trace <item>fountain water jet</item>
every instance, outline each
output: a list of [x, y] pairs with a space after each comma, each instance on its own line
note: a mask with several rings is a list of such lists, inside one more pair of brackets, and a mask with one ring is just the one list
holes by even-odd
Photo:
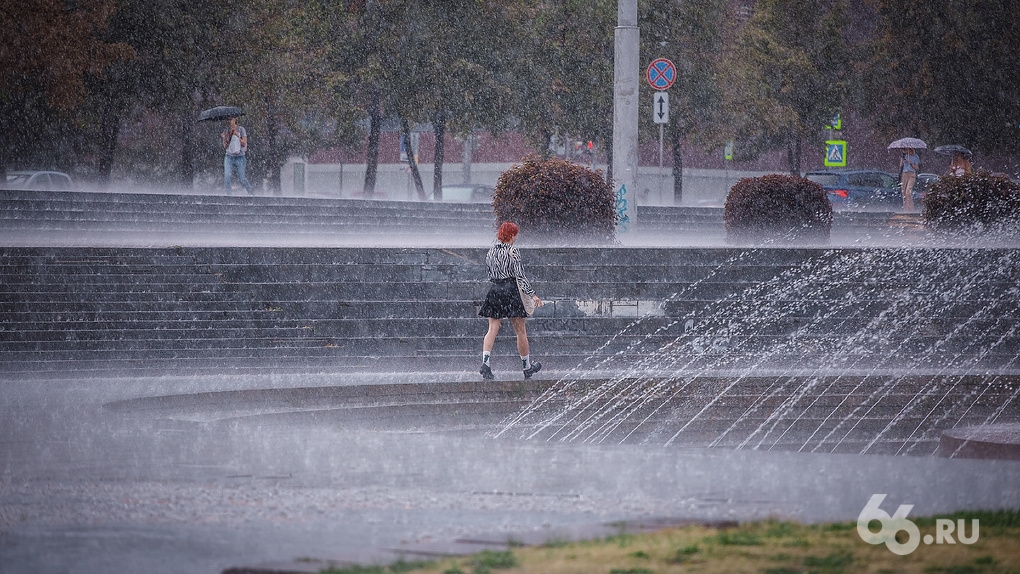
[[[496, 436], [519, 434], [522, 438], [566, 442], [636, 442], [808, 451], [913, 454], [924, 444], [935, 450], [940, 431], [982, 417], [986, 424], [1016, 417], [1015, 401], [1020, 393], [1015, 381], [1018, 308], [1014, 274], [1020, 258], [1014, 250], [969, 249], [965, 250], [905, 249], [842, 250], [822, 250], [807, 260], [711, 302], [696, 301], [700, 287], [762, 254], [754, 250], [742, 251], [714, 269], [709, 277], [674, 293], [663, 305], [701, 303], [699, 311], [668, 323], [627, 349], [644, 354], [642, 358], [620, 366], [621, 356], [589, 357], [530, 405], [503, 423]], [[664, 344], [644, 349], [645, 343], [666, 332], [672, 337]], [[607, 379], [598, 375], [613, 366], [620, 374]], [[640, 325], [639, 318], [620, 333]]]

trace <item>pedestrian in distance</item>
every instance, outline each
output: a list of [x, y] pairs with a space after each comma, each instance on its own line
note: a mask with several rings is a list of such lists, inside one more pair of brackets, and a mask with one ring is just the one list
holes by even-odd
[[254, 195], [251, 185], [246, 177], [246, 154], [248, 146], [247, 134], [245, 128], [238, 125], [235, 116], [227, 119], [227, 127], [222, 133], [222, 143], [225, 150], [224, 165], [224, 183], [226, 195], [231, 195], [233, 174], [236, 172], [238, 180], [250, 195]]
[[536, 294], [524, 272], [519, 251], [514, 246], [519, 230], [516, 224], [504, 221], [497, 233], [497, 242], [489, 251], [486, 257], [488, 276], [492, 285], [479, 311], [479, 316], [488, 318], [488, 329], [483, 342], [482, 364], [479, 372], [485, 380], [493, 379], [494, 375], [490, 365], [490, 358], [503, 318], [509, 318], [516, 335], [518, 352], [521, 359], [524, 378], [528, 379], [542, 368], [538, 361], [531, 361], [525, 321], [534, 309], [544, 304]]
[[914, 206], [912, 192], [920, 166], [920, 159], [913, 148], [905, 150], [901, 157], [900, 161], [901, 177], [901, 185], [903, 201], [903, 211], [907, 213], [915, 211]]
[[949, 168], [949, 174], [958, 177], [968, 176], [972, 174], [972, 167], [970, 161], [966, 158], [962, 152], [958, 151], [954, 153], [954, 157]]

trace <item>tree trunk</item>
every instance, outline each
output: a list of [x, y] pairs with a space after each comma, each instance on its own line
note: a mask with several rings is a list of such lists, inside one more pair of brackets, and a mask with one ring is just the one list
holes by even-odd
[[369, 112], [370, 116], [370, 125], [367, 155], [365, 180], [363, 192], [364, 197], [369, 198], [374, 196], [377, 175], [380, 139], [381, 124], [382, 120], [380, 106], [380, 97], [378, 93], [373, 94]]
[[[266, 106], [266, 132], [263, 136], [262, 156], [264, 168], [272, 195], [282, 195], [282, 183], [281, 164], [287, 160], [281, 157], [279, 148], [277, 120], [274, 106], [267, 97], [263, 99]], [[249, 139], [249, 144], [253, 143]]]
[[469, 132], [465, 139], [462, 154], [463, 183], [470, 184], [472, 180], [471, 170], [473, 159], [473, 150], [475, 141], [473, 132]]
[[552, 146], [554, 134], [551, 130], [544, 128], [541, 130], [542, 142], [539, 154], [542, 159], [550, 159], [553, 155]]
[[787, 146], [787, 157], [789, 170], [791, 175], [800, 177], [801, 173], [801, 139], [799, 134], [795, 134], [792, 141], [788, 141]]
[[419, 199], [423, 201], [428, 200], [424, 190], [423, 184], [412, 147], [411, 140], [411, 135], [408, 121], [404, 118], [400, 118], [401, 124], [402, 132], [407, 150], [406, 154], [408, 163]]
[[99, 139], [99, 155], [97, 163], [97, 176], [99, 187], [103, 189], [107, 189], [117, 148], [120, 126], [120, 120], [124, 107], [124, 101], [110, 94], [113, 90], [107, 90], [108, 97], [102, 110]]
[[798, 136], [795, 143], [795, 171], [794, 175], [800, 177], [801, 173], [801, 161], [802, 157], [801, 138]]
[[194, 164], [193, 160], [194, 152], [194, 115], [193, 110], [189, 110], [181, 115], [180, 119], [181, 123], [181, 153], [178, 166], [179, 186], [184, 189], [189, 189], [193, 188], [194, 182]]
[[607, 161], [606, 180], [613, 190], [615, 195], [616, 187], [614, 182], [613, 163], [613, 150], [612, 139], [610, 138], [606, 141], [610, 142], [607, 146]]
[[673, 168], [672, 167], [673, 181], [674, 205], [681, 205], [683, 201], [683, 162], [681, 146], [681, 135], [679, 130], [672, 131], [672, 146]]
[[433, 196], [433, 201], [442, 201], [443, 197], [442, 192], [442, 169], [444, 161], [445, 149], [445, 143], [446, 115], [445, 111], [439, 111], [436, 115], [433, 123], [435, 136], [434, 167]]
[[7, 182], [7, 170], [8, 162], [5, 151], [7, 148], [8, 132], [4, 129], [0, 129], [0, 182]]

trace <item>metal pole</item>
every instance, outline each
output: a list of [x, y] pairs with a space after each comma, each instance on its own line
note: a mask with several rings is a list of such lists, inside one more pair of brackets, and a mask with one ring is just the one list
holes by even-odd
[[614, 31], [614, 116], [613, 139], [613, 171], [618, 213], [620, 220], [617, 227], [618, 232], [625, 233], [637, 223], [636, 201], [637, 191], [638, 105], [639, 71], [639, 30], [637, 24], [637, 0], [618, 0], [618, 25]]
[[663, 149], [664, 145], [663, 142], [664, 124], [659, 124], [659, 164], [660, 172], [663, 165]]
[[663, 153], [664, 143], [663, 139], [664, 129], [664, 124], [659, 123], [659, 175], [658, 179], [659, 197], [660, 204], [663, 200], [663, 192], [664, 176], [662, 172], [663, 164]]

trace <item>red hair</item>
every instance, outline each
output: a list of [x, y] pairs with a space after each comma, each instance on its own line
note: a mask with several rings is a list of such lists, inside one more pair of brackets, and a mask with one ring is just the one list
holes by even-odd
[[504, 222], [500, 227], [497, 233], [497, 239], [503, 243], [508, 243], [518, 234], [519, 228], [517, 225], [511, 222]]

